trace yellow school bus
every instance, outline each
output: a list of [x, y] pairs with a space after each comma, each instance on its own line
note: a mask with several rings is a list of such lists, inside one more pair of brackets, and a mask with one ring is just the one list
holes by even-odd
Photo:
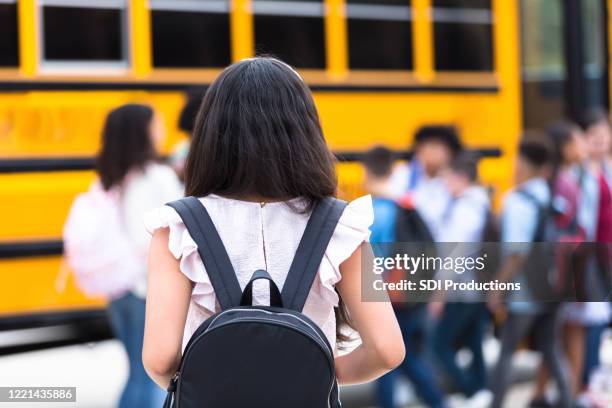
[[[94, 176], [92, 169], [104, 117], [109, 110], [128, 101], [150, 104], [164, 119], [168, 133], [164, 153], [187, 136], [177, 129], [177, 118], [185, 100], [185, 89], [207, 85], [230, 63], [262, 53], [278, 56], [294, 66], [313, 90], [327, 141], [340, 160], [338, 167], [341, 193], [348, 199], [362, 193], [360, 155], [375, 144], [384, 144], [407, 154], [413, 132], [423, 124], [451, 124], [458, 128], [467, 147], [483, 153], [480, 169], [483, 181], [499, 192], [510, 186], [514, 149], [523, 126], [541, 125], [553, 117], [577, 111], [574, 102], [582, 91], [574, 85], [581, 79], [602, 94], [582, 96], [607, 106], [607, 89], [596, 88], [607, 81], [607, 9], [605, 1], [413, 0], [0, 0], [0, 330], [16, 330], [27, 327], [78, 323], [69, 336], [40, 339], [9, 347], [5, 352], [92, 338], [105, 332], [92, 322], [103, 322], [103, 300], [84, 298], [62, 266], [61, 230], [73, 197], [87, 188]], [[574, 64], [575, 57], [591, 69], [587, 79]], [[576, 37], [589, 40], [574, 44]]]

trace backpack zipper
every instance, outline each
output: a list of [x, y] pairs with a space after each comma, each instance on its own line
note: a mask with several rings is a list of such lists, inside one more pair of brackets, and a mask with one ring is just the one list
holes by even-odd
[[325, 349], [329, 351], [333, 356], [333, 352], [330, 345], [329, 347], [313, 326], [303, 319], [299, 317], [289, 313], [279, 312], [271, 312], [266, 310], [260, 309], [234, 308], [222, 312], [217, 315], [211, 322], [206, 330], [202, 334], [206, 333], [214, 328], [213, 326], [217, 319], [227, 312], [235, 311], [238, 312], [261, 312], [270, 315], [275, 315], [288, 316], [298, 320], [310, 328], [316, 334], [319, 341], [323, 343]]
[[[241, 317], [243, 318], [238, 318], [227, 323], [217, 327], [223, 327], [226, 325], [232, 324], [238, 322], [259, 322], [273, 324], [277, 324], [292, 328], [301, 332], [302, 332], [299, 327], [287, 322], [283, 322], [273, 321], [263, 317]], [[314, 337], [313, 335], [304, 333], [322, 348], [328, 352], [328, 349], [318, 336]], [[328, 353], [326, 352], [326, 356]]]

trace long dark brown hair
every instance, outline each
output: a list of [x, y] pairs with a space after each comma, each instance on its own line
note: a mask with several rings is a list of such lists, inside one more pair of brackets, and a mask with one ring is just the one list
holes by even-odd
[[107, 191], [114, 186], [121, 184], [130, 170], [135, 169], [144, 169], [146, 164], [156, 159], [156, 152], [150, 136], [150, 127], [154, 114], [153, 110], [146, 105], [134, 104], [126, 104], [111, 111], [106, 118], [102, 136], [102, 146], [97, 158], [96, 169], [103, 188]]
[[566, 161], [566, 157], [564, 156], [564, 152], [567, 145], [572, 142], [572, 139], [575, 133], [582, 132], [579, 126], [571, 122], [563, 120], [553, 123], [546, 128], [546, 132], [550, 140], [552, 149], [552, 168], [550, 180], [552, 187], [554, 185], [562, 167]]
[[318, 114], [310, 90], [296, 73], [286, 64], [273, 58], [253, 58], [241, 61], [226, 68], [207, 91], [197, 116], [192, 142], [186, 165], [186, 195], [203, 196], [210, 194], [233, 196], [255, 196], [272, 200], [284, 200], [296, 197], [304, 197], [311, 205], [319, 199], [335, 195], [337, 184], [334, 158], [327, 146], [320, 126]]
[[[335, 196], [337, 188], [335, 160], [325, 141], [312, 95], [308, 87], [290, 66], [274, 58], [259, 57], [244, 60], [227, 67], [207, 90], [197, 116], [190, 149], [186, 164], [186, 195], [200, 197], [212, 194], [237, 197], [255, 197], [268, 200], [286, 200], [298, 197], [306, 199], [308, 211], [322, 198]], [[346, 341], [340, 330], [349, 320], [342, 301], [336, 311], [338, 341]]]

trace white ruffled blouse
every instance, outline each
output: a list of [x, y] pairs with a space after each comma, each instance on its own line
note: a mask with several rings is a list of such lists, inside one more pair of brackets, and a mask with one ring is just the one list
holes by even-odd
[[[242, 290], [246, 285], [255, 270], [264, 269], [268, 271], [281, 291], [310, 214], [295, 210], [305, 204], [300, 198], [288, 202], [257, 203], [231, 199], [215, 195], [199, 198], [208, 211], [228, 253]], [[340, 264], [352, 254], [362, 242], [367, 241], [370, 233], [369, 228], [373, 221], [372, 202], [370, 196], [364, 196], [349, 203], [340, 219], [328, 246], [304, 308], [303, 313], [318, 324], [334, 349], [336, 344], [336, 325], [334, 309], [339, 299], [333, 287], [342, 279], [339, 268]], [[183, 337], [183, 347], [201, 323], [220, 309], [214, 291], [198, 252], [196, 243], [189, 234], [180, 217], [171, 207], [164, 206], [145, 214], [145, 225], [150, 234], [157, 228], [170, 227], [169, 250], [180, 262], [180, 269], [194, 284]], [[269, 305], [269, 290], [266, 281], [257, 281], [253, 289], [253, 303], [257, 305]]]

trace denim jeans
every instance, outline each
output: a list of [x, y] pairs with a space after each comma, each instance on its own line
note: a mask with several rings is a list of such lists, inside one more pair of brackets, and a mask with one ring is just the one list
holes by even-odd
[[406, 356], [400, 367], [380, 378], [377, 383], [377, 391], [380, 408], [395, 408], [394, 399], [395, 379], [400, 374], [405, 375], [411, 382], [421, 400], [429, 406], [435, 408], [445, 407], [443, 394], [439, 387], [429, 363], [425, 357], [425, 347], [427, 343], [427, 317], [425, 305], [423, 304], [414, 308], [396, 311], [396, 315], [404, 340], [406, 351]]
[[127, 408], [140, 407], [144, 408], [161, 407], [166, 393], [152, 381], [145, 372], [142, 362], [142, 347], [144, 334], [145, 300], [137, 297], [130, 293], [110, 302], [107, 309], [111, 327], [116, 337], [123, 345], [127, 354], [129, 365], [129, 372], [128, 379], [121, 396], [118, 408]]
[[602, 336], [608, 324], [597, 324], [597, 325], [586, 326], [585, 350], [583, 374], [582, 382], [584, 386], [588, 386], [591, 375], [600, 364], [600, 360], [599, 356]]
[[[450, 378], [463, 394], [469, 397], [486, 387], [486, 370], [482, 346], [484, 334], [488, 318], [486, 307], [483, 303], [447, 303], [444, 312], [434, 331], [434, 349], [441, 365]], [[465, 369], [459, 366], [456, 358], [458, 346], [467, 348], [472, 354], [471, 364]]]

